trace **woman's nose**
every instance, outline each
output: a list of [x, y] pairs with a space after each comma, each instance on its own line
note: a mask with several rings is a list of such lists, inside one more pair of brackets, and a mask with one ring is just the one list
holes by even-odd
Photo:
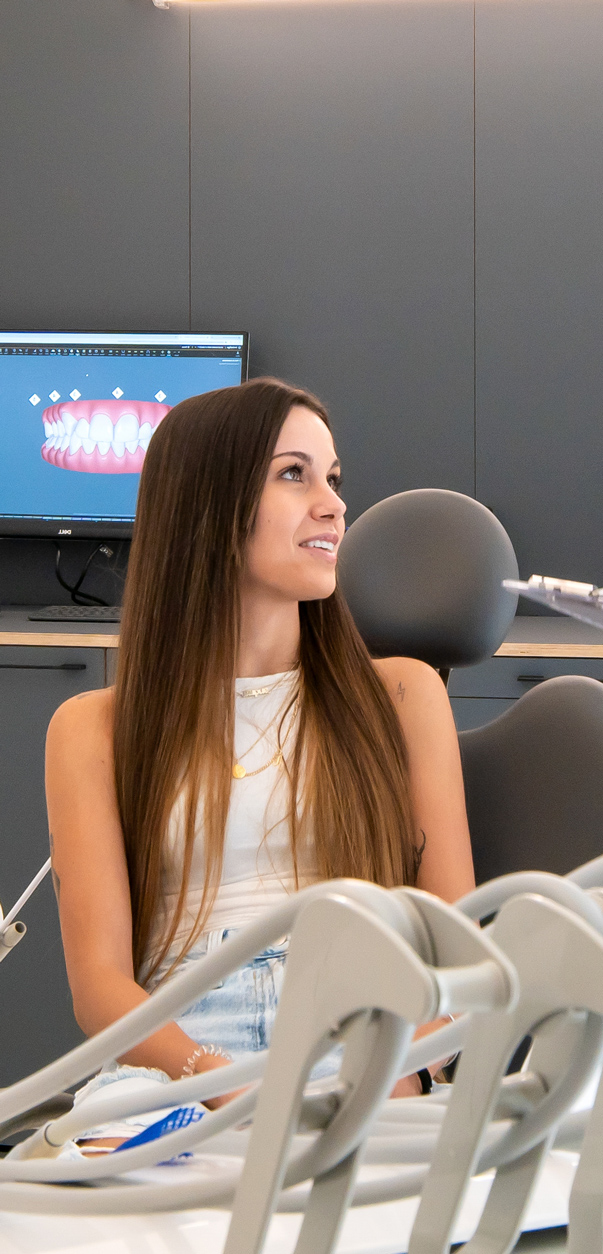
[[329, 499], [317, 502], [315, 509], [311, 512], [317, 517], [339, 519], [345, 514], [347, 506], [343, 500], [333, 491], [329, 490]]

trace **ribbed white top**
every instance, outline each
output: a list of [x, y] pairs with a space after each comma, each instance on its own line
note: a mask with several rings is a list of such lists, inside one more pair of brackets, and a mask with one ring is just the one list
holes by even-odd
[[[257, 774], [233, 779], [225, 839], [222, 878], [215, 903], [204, 931], [244, 926], [295, 889], [290, 845], [288, 781], [282, 765], [276, 763]], [[278, 749], [278, 726], [297, 687], [298, 671], [289, 671], [266, 676], [237, 679], [235, 705], [235, 759], [251, 772], [269, 762]], [[167, 921], [173, 917], [181, 882], [184, 823], [184, 797], [181, 793], [170, 816], [163, 882]], [[171, 953], [175, 957], [190, 932], [198, 913], [205, 875], [202, 799], [199, 801], [198, 822], [185, 909]], [[287, 711], [279, 742], [284, 745], [284, 758], [289, 758], [295, 743], [294, 709]], [[301, 882], [306, 883], [315, 878], [313, 859], [309, 850], [299, 856]], [[158, 923], [157, 934], [149, 948], [150, 955], [156, 949], [157, 938], [165, 932], [165, 915]], [[250, 690], [269, 688], [269, 692], [250, 696]]]

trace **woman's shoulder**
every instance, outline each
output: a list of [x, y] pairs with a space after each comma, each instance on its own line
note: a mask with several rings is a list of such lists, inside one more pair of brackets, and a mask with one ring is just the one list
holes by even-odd
[[419, 695], [437, 692], [446, 693], [445, 686], [437, 670], [427, 663], [415, 658], [396, 656], [387, 658], [373, 659], [373, 664], [389, 692], [394, 698], [403, 696], [407, 690], [414, 695]]
[[55, 746], [76, 742], [80, 751], [87, 747], [99, 749], [112, 745], [113, 727], [114, 689], [110, 687], [77, 694], [59, 706], [50, 721], [47, 736], [48, 743]]

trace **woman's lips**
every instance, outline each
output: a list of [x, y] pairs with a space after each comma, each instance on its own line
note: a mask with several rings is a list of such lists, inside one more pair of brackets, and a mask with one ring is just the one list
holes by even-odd
[[140, 473], [150, 438], [171, 407], [160, 403], [122, 399], [118, 400], [82, 400], [57, 404], [45, 409], [42, 414], [46, 438], [41, 450], [43, 459], [57, 467], [83, 472], [114, 474], [127, 473]]
[[311, 546], [307, 543], [303, 543], [299, 545], [305, 551], [317, 556], [328, 564], [335, 565], [337, 561], [338, 551], [337, 543], [333, 549], [327, 549], [320, 547]]

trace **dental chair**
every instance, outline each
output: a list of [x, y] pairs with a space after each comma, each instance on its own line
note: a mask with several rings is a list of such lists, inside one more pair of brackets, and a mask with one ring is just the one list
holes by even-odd
[[603, 684], [588, 677], [564, 676], [548, 680], [522, 696], [511, 708], [487, 725], [459, 734], [469, 820], [477, 883], [481, 883], [510, 871], [540, 869], [566, 875], [575, 866], [603, 853]]

